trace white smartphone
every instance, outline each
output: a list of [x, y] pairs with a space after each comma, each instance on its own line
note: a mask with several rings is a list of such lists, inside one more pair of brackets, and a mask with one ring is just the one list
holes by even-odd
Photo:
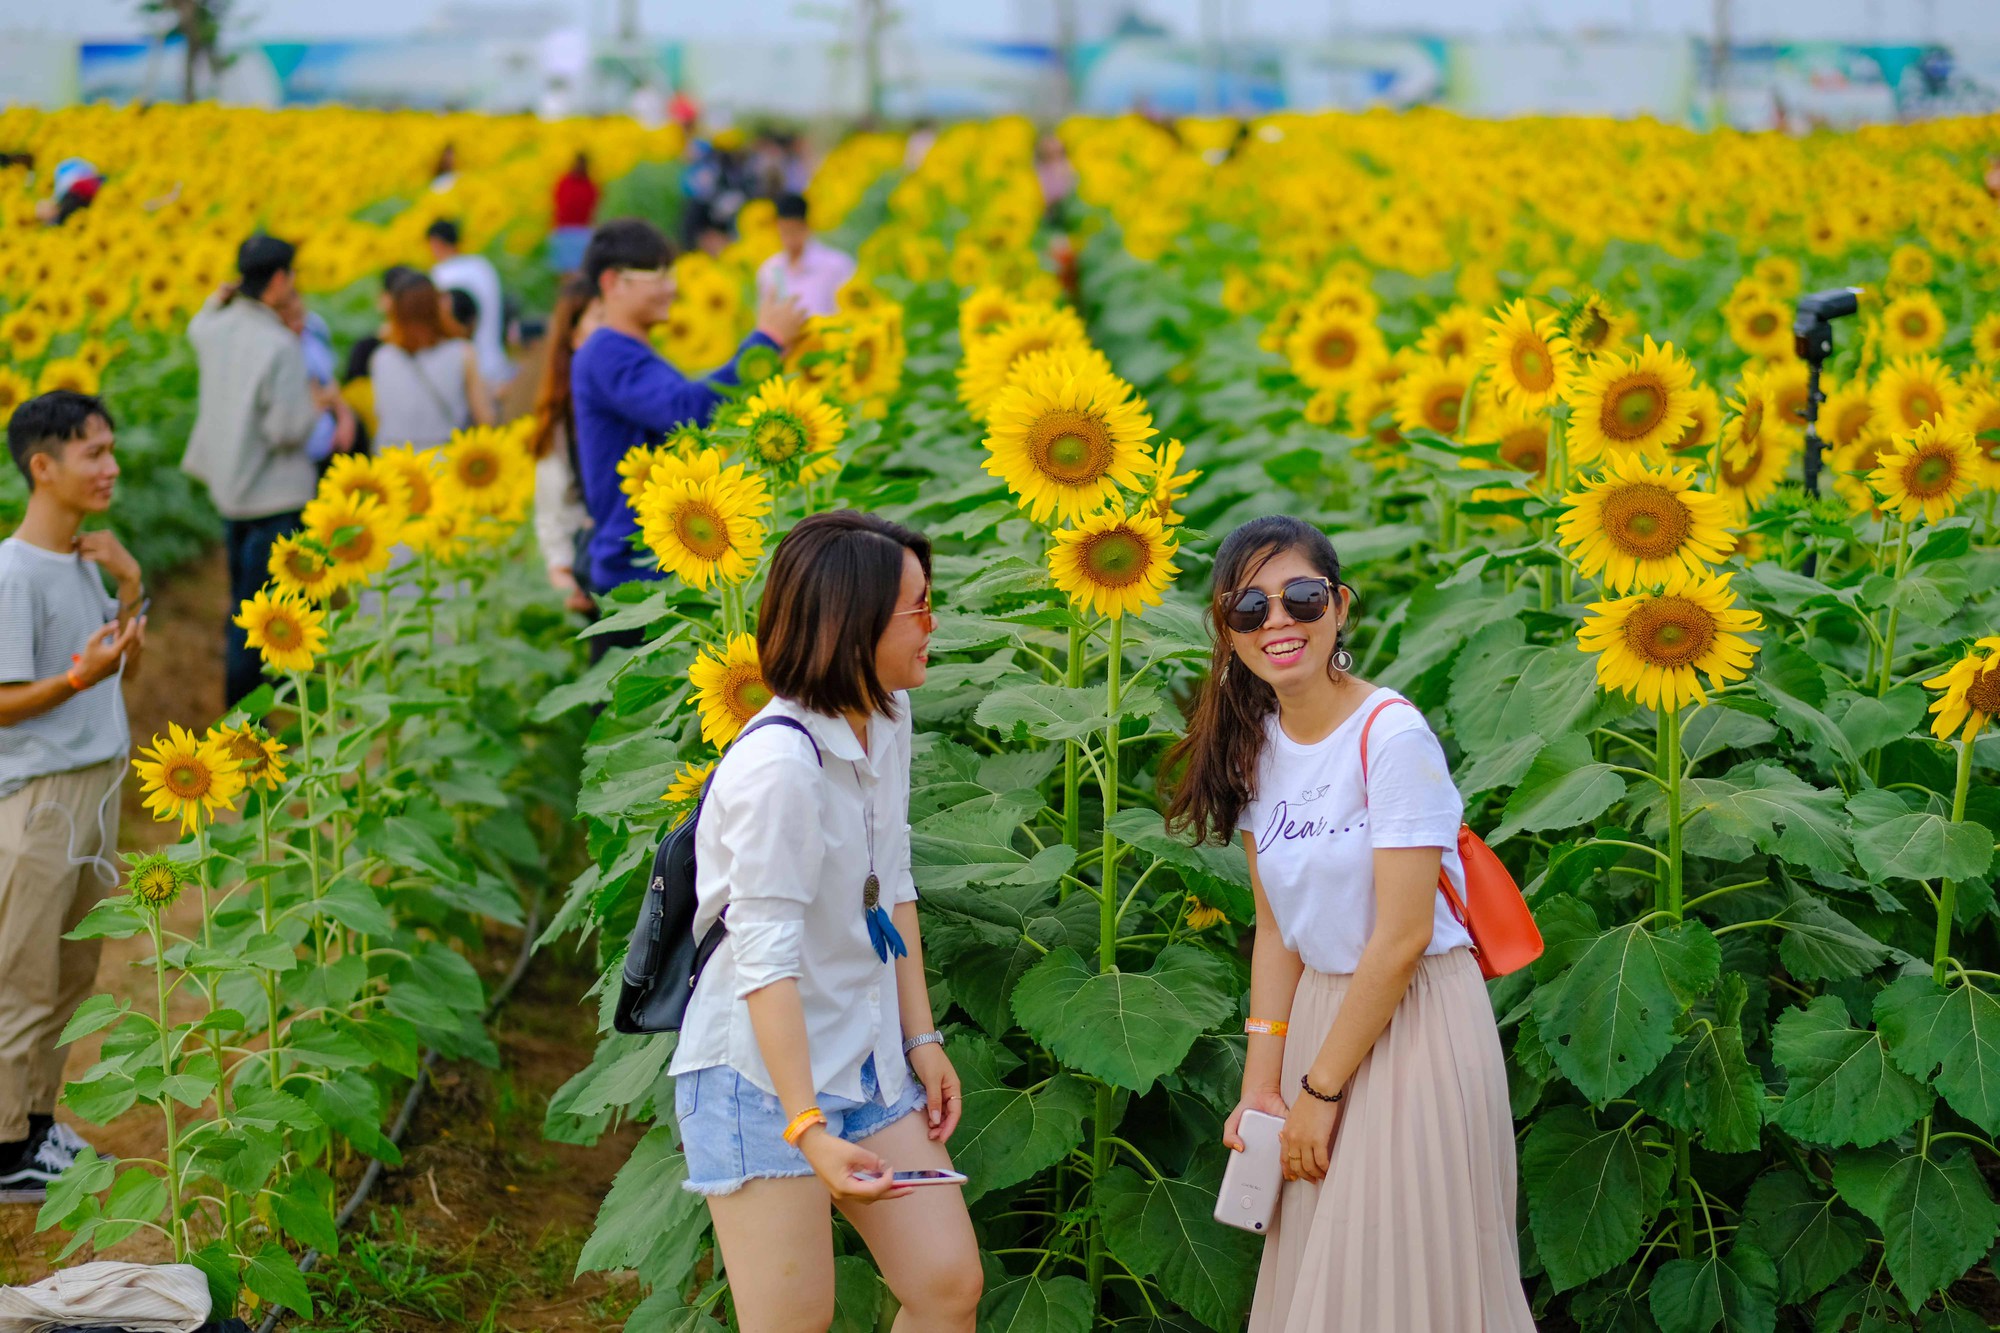
[[1279, 1139], [1284, 1120], [1256, 1110], [1245, 1110], [1237, 1129], [1246, 1149], [1230, 1153], [1214, 1213], [1216, 1221], [1258, 1234], [1267, 1234], [1274, 1217], [1282, 1185]]
[[[958, 1185], [967, 1183], [968, 1177], [961, 1173], [940, 1169], [922, 1169], [893, 1172], [894, 1185], [911, 1187], [945, 1185]], [[856, 1173], [859, 1179], [879, 1179], [878, 1173]]]

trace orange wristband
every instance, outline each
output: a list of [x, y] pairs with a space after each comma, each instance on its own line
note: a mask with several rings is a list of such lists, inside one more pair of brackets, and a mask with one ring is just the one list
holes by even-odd
[[66, 680], [74, 692], [79, 693], [83, 692], [89, 688], [89, 684], [79, 678], [77, 665], [80, 661], [80, 657], [73, 657], [71, 666], [66, 673]]
[[783, 1138], [787, 1144], [795, 1147], [806, 1131], [815, 1125], [824, 1126], [827, 1122], [823, 1112], [816, 1105], [794, 1117], [783, 1132]]
[[1288, 1030], [1288, 1023], [1284, 1021], [1249, 1018], [1245, 1024], [1245, 1033], [1252, 1035], [1286, 1036]]

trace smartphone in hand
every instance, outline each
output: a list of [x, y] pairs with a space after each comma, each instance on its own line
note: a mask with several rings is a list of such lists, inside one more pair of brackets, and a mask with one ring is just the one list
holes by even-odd
[[[899, 1187], [910, 1187], [944, 1185], [957, 1185], [967, 1183], [969, 1177], [955, 1171], [939, 1169], [920, 1169], [893, 1172], [893, 1183]], [[868, 1179], [878, 1178], [875, 1173], [857, 1173], [857, 1178]]]

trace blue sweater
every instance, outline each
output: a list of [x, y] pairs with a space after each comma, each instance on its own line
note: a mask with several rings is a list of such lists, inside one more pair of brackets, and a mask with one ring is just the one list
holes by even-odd
[[[636, 564], [632, 540], [639, 528], [632, 509], [620, 486], [618, 463], [634, 446], [658, 444], [669, 432], [687, 423], [706, 427], [723, 396], [717, 387], [736, 385], [736, 358], [704, 379], [688, 379], [641, 341], [609, 328], [599, 328], [574, 355], [571, 372], [579, 481], [594, 528], [590, 541], [588, 579], [594, 591], [605, 592], [623, 582], [663, 578], [658, 569]], [[765, 334], [753, 332], [736, 354], [753, 345], [777, 347]]]

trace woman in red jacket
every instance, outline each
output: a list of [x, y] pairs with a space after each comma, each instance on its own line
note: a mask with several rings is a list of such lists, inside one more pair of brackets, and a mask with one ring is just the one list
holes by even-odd
[[587, 155], [579, 150], [567, 172], [557, 180], [553, 192], [553, 228], [549, 243], [551, 266], [560, 274], [567, 275], [579, 269], [600, 197], [600, 190], [591, 177]]

